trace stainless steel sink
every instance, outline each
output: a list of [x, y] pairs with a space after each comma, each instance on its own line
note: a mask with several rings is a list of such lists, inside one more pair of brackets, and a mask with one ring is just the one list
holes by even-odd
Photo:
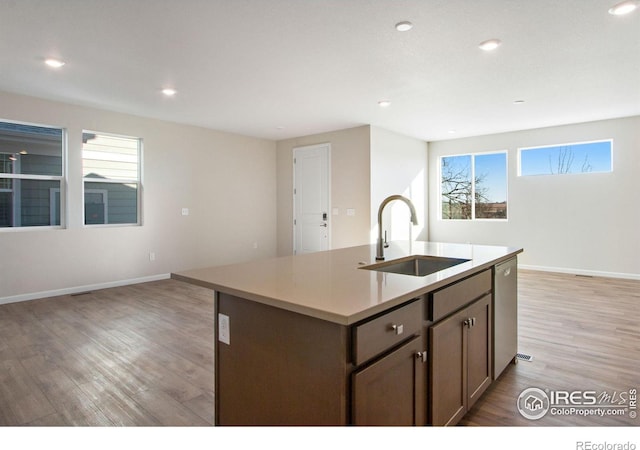
[[416, 255], [366, 266], [358, 267], [362, 269], [393, 273], [416, 276], [425, 276], [454, 266], [469, 261], [469, 259], [452, 258], [420, 255]]

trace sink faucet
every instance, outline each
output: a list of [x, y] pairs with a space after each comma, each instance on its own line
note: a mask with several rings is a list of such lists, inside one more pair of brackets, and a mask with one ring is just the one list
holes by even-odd
[[382, 236], [382, 217], [383, 211], [386, 205], [391, 202], [395, 200], [400, 200], [406, 203], [410, 210], [411, 214], [411, 221], [414, 226], [418, 224], [415, 208], [411, 201], [407, 198], [400, 195], [392, 195], [383, 200], [379, 207], [378, 216], [378, 232], [377, 247], [376, 260], [384, 260], [384, 244]]

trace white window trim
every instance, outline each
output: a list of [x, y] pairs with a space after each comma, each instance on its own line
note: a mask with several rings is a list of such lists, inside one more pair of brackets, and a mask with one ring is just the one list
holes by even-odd
[[[1, 173], [0, 178], [16, 180], [11, 190], [2, 189], [3, 192], [13, 192], [13, 226], [0, 228], [0, 233], [29, 231], [33, 230], [66, 229], [66, 217], [67, 213], [66, 208], [66, 186], [65, 181], [67, 177], [67, 162], [68, 134], [66, 128], [45, 124], [25, 122], [4, 119], [0, 119], [1, 122], [30, 126], [54, 129], [61, 131], [61, 175], [33, 175], [16, 173], [16, 168], [20, 163], [19, 159], [13, 167], [14, 173], [10, 174], [6, 173]], [[20, 213], [21, 205], [20, 190], [15, 187], [23, 180], [32, 180], [59, 181], [61, 192], [61, 206], [60, 225], [38, 226], [22, 226]]]
[[[612, 173], [614, 170], [614, 141], [612, 137], [608, 139], [604, 139], [584, 141], [552, 144], [536, 146], [520, 147], [517, 148], [517, 176], [520, 177], [555, 176], [560, 175], [576, 175], [595, 174]], [[522, 175], [522, 164], [521, 157], [522, 151], [568, 146], [588, 144], [593, 144], [602, 143], [605, 142], [609, 142], [611, 151], [611, 171], [584, 172], [560, 173]]]
[[[509, 192], [508, 188], [509, 180], [508, 159], [509, 157], [507, 149], [500, 150], [472, 153], [449, 154], [440, 156], [438, 160], [438, 220], [444, 222], [508, 222], [510, 217], [509, 212], [509, 200], [508, 202]], [[493, 154], [505, 154], [505, 175], [507, 207], [506, 212], [506, 218], [475, 218], [475, 156], [490, 155]], [[471, 156], [471, 171], [472, 187], [471, 196], [472, 206], [470, 219], [445, 219], [442, 215], [442, 164], [442, 159], [450, 157], [458, 157], [461, 156]]]
[[[139, 137], [122, 134], [83, 129], [82, 134], [86, 133], [106, 136], [110, 136], [122, 138], [135, 139], [138, 143], [138, 163], [137, 172], [138, 180], [122, 179], [111, 179], [95, 178], [83, 176], [82, 209], [82, 217], [83, 227], [118, 227], [139, 226], [143, 226], [143, 206], [142, 202], [143, 196], [143, 138]], [[86, 183], [93, 183], [136, 184], [137, 220], [138, 221], [134, 223], [100, 224], [86, 224], [84, 219], [85, 215], [84, 199]], [[108, 222], [108, 216], [105, 214], [105, 222]]]

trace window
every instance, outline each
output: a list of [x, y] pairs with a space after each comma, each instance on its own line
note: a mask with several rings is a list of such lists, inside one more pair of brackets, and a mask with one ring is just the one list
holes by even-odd
[[6, 122], [0, 122], [0, 228], [36, 227], [43, 226], [61, 226], [61, 194], [63, 191], [64, 167], [63, 160], [65, 133], [62, 128]]
[[141, 139], [129, 137], [110, 135], [83, 131], [83, 148], [84, 208], [85, 225], [116, 224], [140, 224], [141, 174]]
[[497, 153], [469, 154], [465, 155], [447, 156], [441, 158], [440, 172], [441, 178], [441, 219], [446, 220], [507, 219], [507, 155], [505, 151]]
[[519, 149], [519, 176], [540, 175], [573, 174], [577, 173], [612, 172], [612, 140], [600, 141], [526, 148]]

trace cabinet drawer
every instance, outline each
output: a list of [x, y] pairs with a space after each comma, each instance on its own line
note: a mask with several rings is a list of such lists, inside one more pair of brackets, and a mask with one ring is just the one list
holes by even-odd
[[407, 338], [420, 333], [423, 313], [422, 308], [423, 302], [419, 300], [415, 301], [355, 327], [353, 334], [353, 353], [354, 363], [358, 365], [381, 353]]
[[451, 285], [444, 288], [431, 294], [429, 300], [429, 320], [436, 321], [442, 318], [483, 295], [492, 290], [492, 281], [491, 268], [487, 270]]

